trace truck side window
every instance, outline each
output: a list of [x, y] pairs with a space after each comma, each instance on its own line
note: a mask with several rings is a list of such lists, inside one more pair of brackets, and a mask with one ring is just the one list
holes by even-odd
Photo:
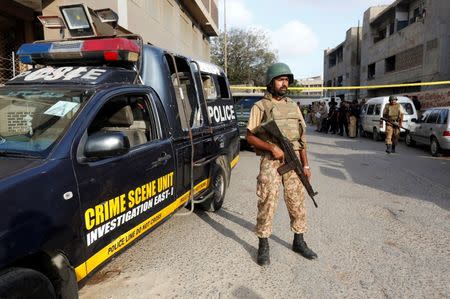
[[372, 103], [370, 106], [369, 104], [367, 111], [367, 115], [373, 115], [374, 110], [374, 106]]
[[218, 97], [217, 89], [214, 80], [212, 76], [208, 74], [202, 73], [201, 75], [203, 86], [203, 90], [204, 98], [208, 101], [215, 101]]
[[230, 98], [230, 97], [227, 85], [226, 80], [225, 78], [221, 76], [217, 76], [217, 80], [219, 87], [220, 93], [220, 97], [223, 99]]
[[158, 130], [159, 121], [155, 118], [155, 114], [152, 107], [149, 103], [146, 96], [126, 95], [121, 95], [110, 100], [103, 106], [88, 129], [88, 135], [98, 132], [123, 132], [129, 139], [131, 148], [138, 146], [152, 140], [160, 138], [160, 130]]
[[183, 130], [187, 130], [189, 127], [194, 128], [201, 127], [204, 123], [203, 115], [201, 109], [199, 98], [196, 94], [195, 87], [188, 62], [186, 60], [179, 57], [175, 57], [176, 68], [175, 68], [172, 57], [168, 54], [164, 55], [169, 68], [173, 88], [176, 97], [179, 117]]

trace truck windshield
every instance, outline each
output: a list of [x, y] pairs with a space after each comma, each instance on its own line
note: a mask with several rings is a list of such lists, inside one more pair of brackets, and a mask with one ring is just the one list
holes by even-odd
[[0, 156], [25, 157], [45, 157], [57, 141], [69, 126], [77, 112], [83, 100], [84, 96], [83, 90], [57, 89], [46, 88], [45, 90], [26, 88], [12, 88], [4, 87], [0, 89]]

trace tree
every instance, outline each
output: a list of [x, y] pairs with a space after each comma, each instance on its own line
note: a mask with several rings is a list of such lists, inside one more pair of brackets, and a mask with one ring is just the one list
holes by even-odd
[[[228, 62], [227, 75], [231, 84], [253, 84], [257, 86], [265, 86], [265, 72], [268, 66], [277, 62], [277, 53], [270, 50], [270, 42], [268, 37], [263, 31], [255, 29], [250, 29], [246, 30], [233, 28], [227, 34], [227, 54]], [[211, 45], [211, 56], [214, 63], [224, 68], [224, 34], [222, 31], [217, 38], [213, 38]]]

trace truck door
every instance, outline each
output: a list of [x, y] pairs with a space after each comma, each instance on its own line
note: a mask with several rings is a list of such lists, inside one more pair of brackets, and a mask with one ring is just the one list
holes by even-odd
[[150, 93], [134, 92], [114, 95], [101, 105], [89, 125], [83, 138], [88, 139], [96, 134], [108, 134], [108, 132], [121, 132], [127, 136], [130, 142], [130, 150], [124, 154], [102, 159], [88, 159], [82, 156], [87, 142], [80, 142], [78, 149], [81, 157], [74, 167], [79, 186], [83, 224], [83, 234], [86, 244], [86, 274], [90, 272], [100, 264], [119, 251], [159, 222], [173, 210], [176, 197], [174, 188], [175, 166], [174, 154], [170, 138], [165, 138], [164, 125], [165, 118], [161, 117], [161, 108], [157, 102], [156, 96]]
[[173, 54], [166, 54], [165, 59], [168, 66], [171, 79], [171, 85], [173, 89], [177, 104], [177, 110], [182, 132], [174, 137], [174, 148], [177, 158], [177, 169], [181, 170], [177, 173], [177, 192], [179, 196], [190, 190], [191, 186], [197, 186], [196, 191], [199, 192], [206, 189], [210, 171], [210, 163], [201, 163], [208, 158], [211, 151], [211, 146], [212, 140], [210, 131], [208, 129], [207, 122], [206, 109], [203, 108], [198, 95], [198, 91], [189, 62], [186, 58], [172, 55]]

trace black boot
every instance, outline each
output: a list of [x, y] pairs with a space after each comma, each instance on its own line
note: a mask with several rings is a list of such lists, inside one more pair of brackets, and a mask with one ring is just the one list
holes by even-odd
[[390, 144], [386, 144], [386, 153], [390, 154], [392, 151], [392, 145]]
[[270, 263], [269, 248], [268, 238], [259, 238], [259, 244], [257, 261], [258, 265], [262, 266], [271, 264]]
[[391, 152], [394, 153], [395, 153], [395, 146], [396, 148], [395, 144], [392, 144], [391, 148]]
[[308, 259], [314, 259], [318, 257], [317, 254], [312, 251], [307, 245], [303, 238], [303, 234], [301, 233], [299, 234], [294, 234], [294, 238], [292, 250], [296, 252], [301, 254], [304, 257]]

